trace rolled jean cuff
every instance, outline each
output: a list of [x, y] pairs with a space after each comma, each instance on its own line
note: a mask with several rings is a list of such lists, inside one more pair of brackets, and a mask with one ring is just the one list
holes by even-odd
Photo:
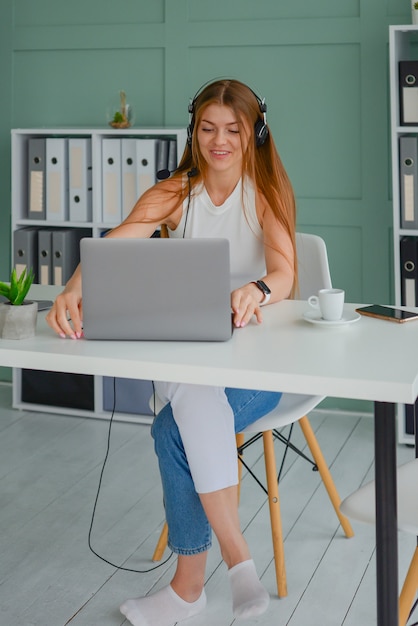
[[190, 556], [202, 553], [207, 551], [212, 547], [212, 542], [210, 541], [203, 545], [199, 547], [193, 548], [192, 549], [182, 548], [175, 546], [170, 542], [170, 538], [168, 538], [168, 546], [170, 550], [174, 553], [179, 555]]

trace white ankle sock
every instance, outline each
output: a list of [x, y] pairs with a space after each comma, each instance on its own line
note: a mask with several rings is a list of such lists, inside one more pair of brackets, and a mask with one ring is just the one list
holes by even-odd
[[130, 621], [133, 626], [172, 626], [177, 622], [197, 614], [205, 609], [206, 603], [206, 595], [204, 590], [199, 598], [195, 602], [189, 603], [184, 600], [168, 585], [154, 594], [140, 598], [126, 600], [120, 607], [121, 613]]
[[258, 578], [254, 562], [250, 559], [234, 566], [228, 571], [233, 599], [233, 614], [235, 618], [248, 619], [258, 616], [265, 612], [268, 606], [270, 597]]

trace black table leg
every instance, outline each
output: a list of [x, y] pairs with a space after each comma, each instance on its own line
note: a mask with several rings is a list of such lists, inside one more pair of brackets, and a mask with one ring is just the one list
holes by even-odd
[[376, 497], [376, 554], [377, 576], [377, 626], [398, 626], [398, 550], [397, 527], [397, 496], [396, 473], [396, 440], [395, 405], [390, 403], [375, 402], [375, 475]]

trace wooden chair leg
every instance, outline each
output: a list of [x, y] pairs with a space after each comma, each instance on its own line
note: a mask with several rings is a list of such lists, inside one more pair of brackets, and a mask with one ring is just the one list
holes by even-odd
[[268, 497], [270, 513], [273, 548], [278, 596], [283, 597], [287, 596], [287, 586], [285, 564], [284, 548], [278, 486], [273, 434], [271, 430], [263, 433], [264, 452], [268, 493]]
[[413, 604], [418, 587], [418, 546], [414, 552], [403, 586], [400, 594], [399, 605], [399, 626], [405, 626], [408, 620], [409, 614]]
[[166, 522], [165, 522], [163, 527], [158, 541], [152, 558], [153, 561], [161, 561], [162, 557], [167, 546], [168, 538], [168, 526]]
[[348, 519], [341, 513], [340, 508], [341, 501], [330, 472], [308, 418], [305, 416], [298, 421], [311, 452], [331, 501], [341, 525], [347, 538], [354, 536], [354, 532]]

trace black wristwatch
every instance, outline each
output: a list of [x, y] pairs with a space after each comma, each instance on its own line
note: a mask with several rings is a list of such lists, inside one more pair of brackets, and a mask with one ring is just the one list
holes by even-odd
[[264, 299], [260, 302], [260, 306], [262, 306], [268, 303], [270, 299], [271, 295], [271, 291], [264, 281], [260, 280], [256, 280], [258, 281], [252, 281], [261, 291], [264, 295]]

